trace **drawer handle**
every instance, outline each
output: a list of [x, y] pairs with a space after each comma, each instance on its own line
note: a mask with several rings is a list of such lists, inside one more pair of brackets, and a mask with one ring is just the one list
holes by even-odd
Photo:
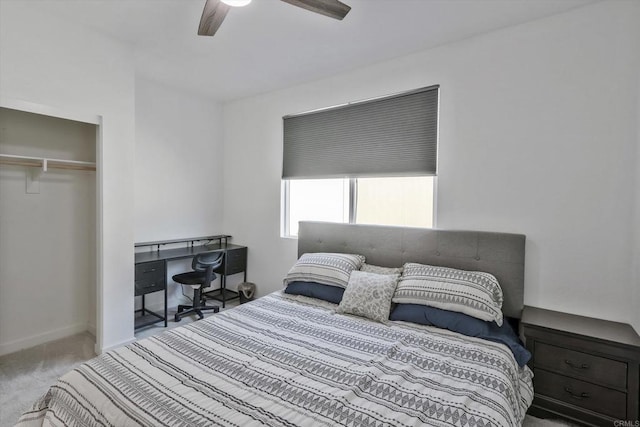
[[580, 365], [575, 364], [570, 360], [566, 359], [565, 362], [565, 364], [569, 365], [571, 368], [581, 370], [585, 369], [589, 369], [589, 365], [585, 363], [584, 363]]
[[582, 400], [590, 397], [590, 395], [588, 393], [584, 392], [580, 393], [579, 395], [574, 393], [571, 388], [567, 387], [564, 388], [564, 389], [571, 397], [575, 399]]
[[146, 273], [155, 272], [156, 270], [157, 269], [153, 268], [149, 270], [145, 270], [144, 273]]

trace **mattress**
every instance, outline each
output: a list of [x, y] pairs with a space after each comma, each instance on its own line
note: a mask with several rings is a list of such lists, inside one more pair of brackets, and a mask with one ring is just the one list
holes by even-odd
[[83, 364], [61, 377], [33, 407], [20, 418], [18, 425], [153, 426], [418, 426], [520, 426], [533, 397], [532, 374], [528, 367], [520, 368], [508, 348], [502, 344], [465, 336], [446, 330], [403, 322], [376, 323], [366, 319], [334, 313], [336, 305], [316, 299], [277, 292], [247, 304], [106, 353]]

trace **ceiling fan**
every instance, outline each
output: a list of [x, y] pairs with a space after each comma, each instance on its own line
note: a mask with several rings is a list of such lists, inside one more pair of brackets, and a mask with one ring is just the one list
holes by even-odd
[[[207, 36], [213, 36], [216, 32], [222, 23], [230, 9], [235, 6], [244, 6], [250, 3], [252, 0], [207, 0], [202, 15], [198, 30], [198, 35]], [[292, 5], [339, 20], [343, 19], [352, 8], [338, 0], [281, 0]]]

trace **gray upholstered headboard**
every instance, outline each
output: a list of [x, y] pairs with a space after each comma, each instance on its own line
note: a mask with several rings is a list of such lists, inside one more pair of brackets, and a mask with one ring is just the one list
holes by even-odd
[[504, 294], [503, 312], [506, 316], [519, 319], [523, 308], [524, 280], [525, 236], [520, 234], [474, 231], [444, 230], [385, 226], [344, 224], [322, 222], [299, 222], [298, 255], [313, 252], [329, 252], [363, 254], [366, 258], [367, 263], [390, 267], [400, 267], [406, 262], [412, 262], [456, 268], [466, 270], [484, 271], [492, 274], [498, 279]]

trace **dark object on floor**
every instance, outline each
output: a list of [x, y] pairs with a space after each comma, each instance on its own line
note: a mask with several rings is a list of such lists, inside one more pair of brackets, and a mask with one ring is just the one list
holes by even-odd
[[204, 317], [201, 311], [212, 310], [216, 313], [219, 311], [219, 306], [207, 306], [204, 298], [202, 294], [202, 288], [210, 286], [211, 283], [216, 277], [214, 270], [220, 267], [223, 262], [224, 252], [218, 251], [201, 252], [194, 257], [192, 264], [193, 271], [179, 274], [173, 276], [173, 280], [178, 283], [186, 285], [197, 286], [194, 290], [193, 305], [178, 305], [178, 311], [175, 315], [175, 321], [179, 322], [182, 316], [195, 313], [201, 319]]
[[240, 304], [242, 304], [253, 300], [255, 295], [256, 286], [255, 283], [249, 282], [245, 282], [238, 285], [238, 291], [240, 299]]

